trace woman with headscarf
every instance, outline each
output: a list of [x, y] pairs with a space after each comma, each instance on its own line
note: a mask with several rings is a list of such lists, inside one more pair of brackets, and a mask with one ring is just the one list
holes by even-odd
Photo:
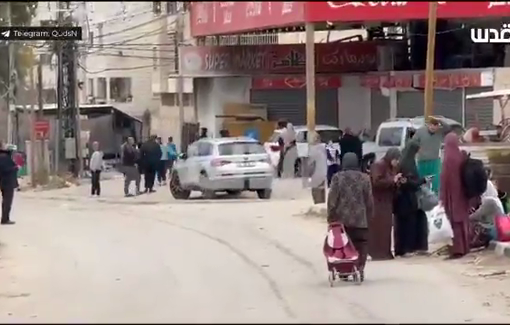
[[491, 240], [496, 240], [497, 238], [495, 227], [495, 221], [497, 217], [505, 215], [504, 207], [499, 197], [497, 187], [489, 180], [487, 184], [487, 189], [482, 196], [478, 208], [472, 209], [469, 218], [469, 228], [470, 248], [474, 248], [487, 247]]
[[327, 174], [327, 164], [326, 151], [320, 140], [320, 136], [316, 132], [312, 132], [311, 137], [312, 137], [309, 149], [308, 166], [307, 170], [308, 174], [308, 178], [310, 179], [312, 191], [312, 197], [315, 204], [325, 203], [325, 182]]
[[440, 200], [450, 221], [453, 231], [453, 244], [450, 248], [450, 258], [458, 258], [463, 256], [470, 252], [469, 231], [469, 200], [463, 192], [461, 176], [461, 168], [467, 157], [465, 153], [460, 150], [458, 136], [451, 132], [445, 137], [444, 148], [444, 155], [442, 165], [442, 171], [440, 175]]
[[369, 176], [361, 172], [357, 155], [353, 153], [348, 153], [344, 155], [342, 163], [342, 170], [334, 175], [328, 197], [327, 204], [328, 218], [327, 216], [328, 223], [342, 223], [349, 237], [359, 254], [358, 265], [361, 275], [361, 282], [364, 278], [364, 269], [368, 253], [368, 240], [369, 222], [373, 216], [373, 200], [371, 184]]
[[283, 148], [280, 152], [280, 156], [279, 165], [280, 174], [284, 177], [293, 177], [295, 173], [296, 160], [298, 159], [297, 151], [296, 146], [296, 133], [292, 124], [291, 123], [287, 123], [286, 127], [283, 131], [281, 137], [283, 141]]
[[393, 207], [392, 205], [394, 197], [396, 184], [402, 175], [396, 173], [396, 169], [398, 165], [401, 154], [397, 148], [390, 148], [382, 159], [373, 164], [370, 170], [372, 186], [372, 190], [374, 201], [374, 217], [369, 223], [369, 254], [372, 259], [377, 260], [384, 260], [393, 258], [391, 250], [391, 234], [393, 223], [392, 217]]
[[395, 256], [405, 257], [409, 256], [417, 251], [426, 252], [428, 249], [428, 244], [427, 231], [428, 233], [427, 221], [425, 213], [419, 209], [417, 193], [422, 185], [426, 183], [426, 179], [419, 176], [416, 160], [416, 156], [420, 148], [417, 141], [411, 140], [406, 146], [402, 153], [402, 157], [399, 166], [399, 171], [402, 176], [397, 183], [397, 187], [395, 199], [393, 205], [394, 219], [394, 250]]

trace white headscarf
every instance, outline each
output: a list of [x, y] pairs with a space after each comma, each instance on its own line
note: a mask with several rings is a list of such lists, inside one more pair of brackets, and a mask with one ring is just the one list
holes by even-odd
[[292, 124], [290, 123], [288, 123], [284, 132], [283, 133], [283, 138], [285, 145], [287, 145], [296, 140], [296, 133]]
[[504, 209], [500, 199], [499, 200], [498, 192], [495, 186], [492, 182], [493, 181], [488, 180], [487, 184], [487, 188], [485, 192], [483, 193], [481, 197], [482, 201], [487, 200], [493, 200], [497, 204], [501, 211], [504, 211]]

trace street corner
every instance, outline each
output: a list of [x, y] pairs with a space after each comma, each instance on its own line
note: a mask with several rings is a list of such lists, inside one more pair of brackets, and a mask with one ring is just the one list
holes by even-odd
[[491, 241], [489, 245], [489, 249], [493, 251], [496, 256], [503, 257], [509, 257], [510, 259], [510, 243], [507, 242]]

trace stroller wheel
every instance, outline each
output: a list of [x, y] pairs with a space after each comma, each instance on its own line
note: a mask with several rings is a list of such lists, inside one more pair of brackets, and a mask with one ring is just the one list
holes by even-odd
[[328, 277], [329, 283], [330, 283], [330, 287], [333, 287], [334, 285], [335, 279], [335, 275], [334, 271], [331, 271]]
[[356, 285], [361, 285], [362, 279], [361, 280], [361, 275], [360, 271], [356, 269], [353, 276], [353, 279]]

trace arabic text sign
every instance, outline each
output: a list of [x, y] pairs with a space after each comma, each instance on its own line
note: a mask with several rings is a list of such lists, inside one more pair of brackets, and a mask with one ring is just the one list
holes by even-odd
[[365, 75], [360, 77], [360, 85], [364, 87], [371, 88], [409, 88], [413, 87], [413, 74], [409, 73], [403, 73], [392, 76], [388, 74], [379, 74]]
[[[234, 46], [212, 47], [180, 47], [181, 68], [185, 75], [205, 76], [247, 74], [304, 74], [306, 60], [304, 44], [290, 44], [288, 45]], [[317, 73], [326, 72], [355, 72], [376, 71], [378, 66], [377, 44], [368, 42], [360, 43], [329, 43], [316, 45], [316, 69]]]
[[[434, 72], [434, 88], [441, 89], [452, 89], [461, 88], [480, 87], [484, 86], [482, 80], [482, 76], [481, 72], [464, 72], [450, 73]], [[415, 80], [415, 87], [420, 88], [425, 88], [425, 77], [424, 73], [420, 73], [422, 74], [417, 75], [417, 80]]]
[[475, 43], [510, 43], [510, 24], [504, 24], [500, 30], [491, 28], [474, 28], [470, 30], [471, 40]]
[[220, 2], [213, 1], [209, 2], [192, 2], [190, 18], [191, 20], [191, 33], [193, 37], [202, 36], [235, 33], [243, 31], [281, 27], [292, 25], [301, 24], [304, 20], [304, 10], [305, 2], [294, 1], [288, 2], [273, 1], [269, 2], [262, 1], [252, 2]]
[[[306, 20], [312, 22], [333, 21], [351, 22], [362, 21], [397, 21], [417, 19], [422, 19], [426, 20], [428, 16], [429, 2], [421, 1], [414, 2], [306, 2]], [[438, 2], [438, 9], [437, 14], [438, 18], [466, 18], [489, 17], [499, 17], [510, 16], [510, 2], [492, 2], [480, 1], [478, 2]]]
[[[264, 90], [271, 89], [303, 89], [306, 85], [306, 80], [305, 76], [275, 76], [271, 77], [256, 77], [252, 79], [252, 89]], [[316, 87], [320, 89], [333, 89], [341, 87], [341, 76], [316, 76]]]

